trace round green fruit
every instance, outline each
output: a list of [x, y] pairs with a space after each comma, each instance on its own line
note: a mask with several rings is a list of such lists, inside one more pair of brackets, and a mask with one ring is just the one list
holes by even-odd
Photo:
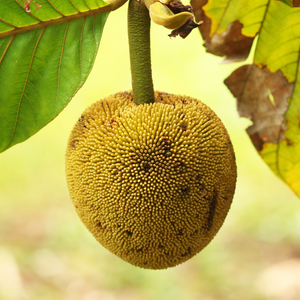
[[155, 92], [155, 103], [151, 104], [135, 105], [131, 91], [112, 95], [97, 102], [85, 110], [73, 129], [68, 142], [66, 157], [66, 175], [71, 198], [79, 216], [87, 228], [104, 247], [124, 260], [136, 266], [152, 269], [162, 269], [175, 266], [194, 256], [210, 242], [222, 225], [230, 207], [234, 193], [236, 180], [236, 166], [234, 152], [226, 129], [214, 112], [200, 101], [189, 97], [159, 92]]

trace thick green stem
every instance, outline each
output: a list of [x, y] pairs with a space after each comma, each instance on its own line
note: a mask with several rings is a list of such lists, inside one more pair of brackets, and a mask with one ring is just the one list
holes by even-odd
[[128, 17], [128, 30], [129, 44], [131, 68], [133, 96], [134, 101], [137, 105], [145, 103], [154, 103], [154, 93], [151, 68], [150, 45], [150, 21], [149, 12], [145, 5], [135, 0], [129, 0]]

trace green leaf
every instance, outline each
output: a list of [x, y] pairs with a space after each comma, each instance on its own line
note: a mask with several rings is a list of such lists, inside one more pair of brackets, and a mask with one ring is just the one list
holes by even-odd
[[[101, 0], [81, 0], [31, 1], [30, 8], [25, 9], [25, 1], [6, 0], [0, 2], [0, 137], [0, 152], [27, 139], [56, 117], [63, 109], [86, 80], [92, 68], [97, 52], [108, 12], [116, 7]], [[36, 4], [42, 4], [39, 9]]]
[[[289, 187], [300, 197], [300, 70], [299, 66], [300, 60], [300, 8], [292, 8], [277, 0], [260, 0], [256, 1], [238, 0], [211, 0], [207, 1], [199, 0], [194, 0], [193, 10], [201, 13], [202, 18], [207, 18], [211, 25], [202, 33], [211, 52], [220, 56], [219, 48], [228, 49], [227, 53], [220, 53], [230, 58], [236, 57], [245, 39], [258, 35], [253, 64], [240, 67], [226, 79], [225, 83], [238, 101], [238, 111], [241, 116], [249, 118], [254, 123], [246, 130], [257, 150], [273, 172], [289, 185]], [[237, 41], [234, 47], [228, 47]], [[247, 48], [249, 53], [251, 44]], [[241, 60], [246, 58], [245, 53]], [[240, 24], [239, 28], [234, 24]]]

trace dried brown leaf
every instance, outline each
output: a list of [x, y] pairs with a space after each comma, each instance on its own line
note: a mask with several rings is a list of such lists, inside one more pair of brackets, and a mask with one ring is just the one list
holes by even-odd
[[196, 23], [194, 22], [193, 17], [192, 17], [188, 19], [184, 25], [172, 31], [170, 35], [169, 33], [169, 37], [175, 37], [178, 35], [182, 38], [186, 38], [190, 33], [192, 30], [200, 26], [202, 24]]
[[[283, 133], [285, 129], [284, 119], [284, 115], [287, 110], [289, 104], [287, 100], [293, 94], [294, 83], [289, 83], [280, 70], [274, 73], [266, 68], [259, 68], [256, 64], [243, 66], [234, 71], [224, 82], [238, 101], [238, 111], [241, 117], [249, 118], [254, 124], [247, 128], [247, 132], [258, 151], [262, 150], [263, 144], [267, 142], [277, 144], [284, 138]], [[274, 98], [274, 103], [270, 98], [270, 92]]]
[[[192, 30], [198, 27], [203, 23], [201, 22], [198, 23], [194, 22], [194, 17], [190, 17], [185, 23], [185, 24], [178, 28], [173, 30], [169, 36], [170, 37], [175, 37], [178, 35], [182, 38], [186, 38], [190, 33]], [[192, 7], [189, 5], [183, 5], [180, 1], [178, 2], [172, 2], [167, 5], [170, 10], [175, 14], [178, 14], [184, 12], [188, 12], [194, 14], [193, 11]]]
[[219, 56], [226, 57], [224, 62], [232, 62], [243, 61], [248, 57], [254, 38], [244, 36], [241, 31], [242, 31], [243, 25], [238, 21], [229, 24], [228, 29], [220, 34], [214, 33], [212, 37], [210, 36], [211, 26], [211, 19], [205, 15], [203, 7], [209, 0], [191, 0], [191, 4], [193, 8], [197, 23], [198, 22], [203, 20], [203, 25], [199, 29], [201, 33], [203, 40], [205, 41], [204, 46], [206, 47], [206, 51], [215, 55]]

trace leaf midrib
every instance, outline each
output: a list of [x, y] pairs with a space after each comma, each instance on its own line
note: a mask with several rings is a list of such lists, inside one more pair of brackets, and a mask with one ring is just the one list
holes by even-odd
[[104, 12], [108, 12], [112, 10], [112, 6], [113, 5], [109, 4], [106, 6], [84, 12], [79, 12], [79, 13], [67, 16], [64, 16], [60, 18], [54, 19], [47, 21], [40, 21], [39, 23], [19, 28], [18, 28], [0, 33], [0, 38], [2, 38], [8, 36], [14, 36], [18, 34], [22, 33], [36, 29], [43, 28], [62, 23], [67, 22], [78, 19], [96, 15]]

